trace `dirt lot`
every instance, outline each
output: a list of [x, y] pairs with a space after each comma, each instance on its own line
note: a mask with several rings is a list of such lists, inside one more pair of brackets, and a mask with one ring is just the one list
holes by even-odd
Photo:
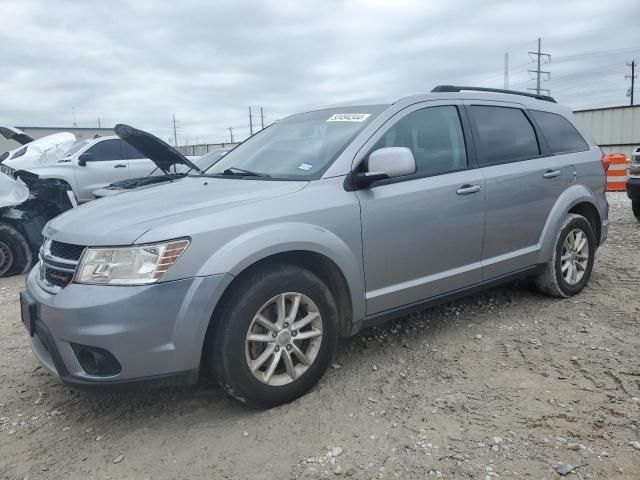
[[249, 410], [229, 398], [206, 378], [197, 387], [116, 394], [76, 392], [60, 384], [40, 367], [28, 349], [26, 333], [19, 321], [18, 293], [24, 278], [0, 279], [0, 478], [114, 478], [193, 479], [204, 478], [315, 478], [345, 476], [360, 479], [383, 478], [446, 478], [455, 479], [530, 478], [534, 479], [561, 478], [553, 469], [562, 463], [580, 467], [567, 478], [640, 478], [640, 440], [640, 224], [633, 217], [625, 194], [611, 194], [611, 226], [609, 242], [599, 250], [590, 286], [576, 298], [561, 301], [542, 296], [523, 283], [505, 286], [438, 308], [420, 312], [341, 342], [334, 367], [310, 394], [289, 405], [266, 411]]

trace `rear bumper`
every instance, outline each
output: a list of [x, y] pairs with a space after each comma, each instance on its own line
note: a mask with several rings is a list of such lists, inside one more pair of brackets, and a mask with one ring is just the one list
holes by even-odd
[[640, 176], [636, 177], [630, 177], [627, 181], [626, 188], [627, 196], [633, 201], [640, 201]]
[[[24, 294], [33, 304], [35, 334], [30, 339], [32, 351], [45, 368], [68, 384], [80, 387], [126, 385], [138, 383], [166, 385], [188, 384], [197, 381], [203, 343], [209, 321], [216, 304], [232, 277], [228, 275], [198, 277], [146, 286], [119, 287], [70, 284], [55, 295], [44, 290], [37, 284], [37, 267], [28, 275]], [[110, 375], [87, 374], [73, 348], [74, 344], [104, 349], [115, 357], [121, 368], [118, 373]]]

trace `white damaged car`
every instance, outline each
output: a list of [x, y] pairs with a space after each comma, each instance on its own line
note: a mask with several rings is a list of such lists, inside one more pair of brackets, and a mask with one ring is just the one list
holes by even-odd
[[76, 141], [76, 136], [68, 132], [55, 133], [38, 139], [35, 139], [21, 130], [14, 127], [6, 126], [0, 126], [0, 133], [4, 138], [12, 140], [20, 144], [18, 148], [5, 152], [0, 155], [0, 163], [1, 163], [15, 170], [23, 170], [41, 166], [54, 164], [59, 160], [63, 158], [67, 152]]

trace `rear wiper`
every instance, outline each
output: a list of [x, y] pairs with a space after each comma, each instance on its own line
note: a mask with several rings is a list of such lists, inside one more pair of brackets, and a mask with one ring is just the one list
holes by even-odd
[[252, 176], [268, 178], [270, 177], [270, 175], [263, 173], [256, 172], [236, 167], [230, 167], [222, 171], [223, 175], [231, 175]]

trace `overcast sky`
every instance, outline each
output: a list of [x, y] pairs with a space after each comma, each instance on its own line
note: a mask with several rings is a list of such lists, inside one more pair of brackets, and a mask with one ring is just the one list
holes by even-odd
[[[249, 134], [248, 106], [254, 107], [254, 123], [259, 125], [259, 106], [263, 106], [266, 123], [307, 108], [352, 99], [429, 91], [436, 84], [469, 84], [503, 87], [504, 53], [509, 51], [511, 71], [510, 86], [522, 90], [535, 86], [526, 69], [536, 68], [527, 52], [537, 49], [537, 37], [542, 37], [542, 50], [551, 54], [551, 62], [542, 68], [551, 72], [551, 79], [543, 84], [561, 102], [576, 108], [628, 104], [627, 62], [640, 59], [640, 2], [636, 0], [437, 1], [367, 0], [288, 1], [130, 1], [0, 0], [3, 23], [0, 33], [0, 124], [31, 126], [72, 126], [74, 119], [80, 127], [111, 126], [122, 121], [147, 130], [167, 140], [172, 136], [171, 115], [177, 116], [179, 143], [229, 141], [228, 126], [232, 126], [237, 140]], [[636, 82], [636, 96], [640, 104], [640, 85]]]

